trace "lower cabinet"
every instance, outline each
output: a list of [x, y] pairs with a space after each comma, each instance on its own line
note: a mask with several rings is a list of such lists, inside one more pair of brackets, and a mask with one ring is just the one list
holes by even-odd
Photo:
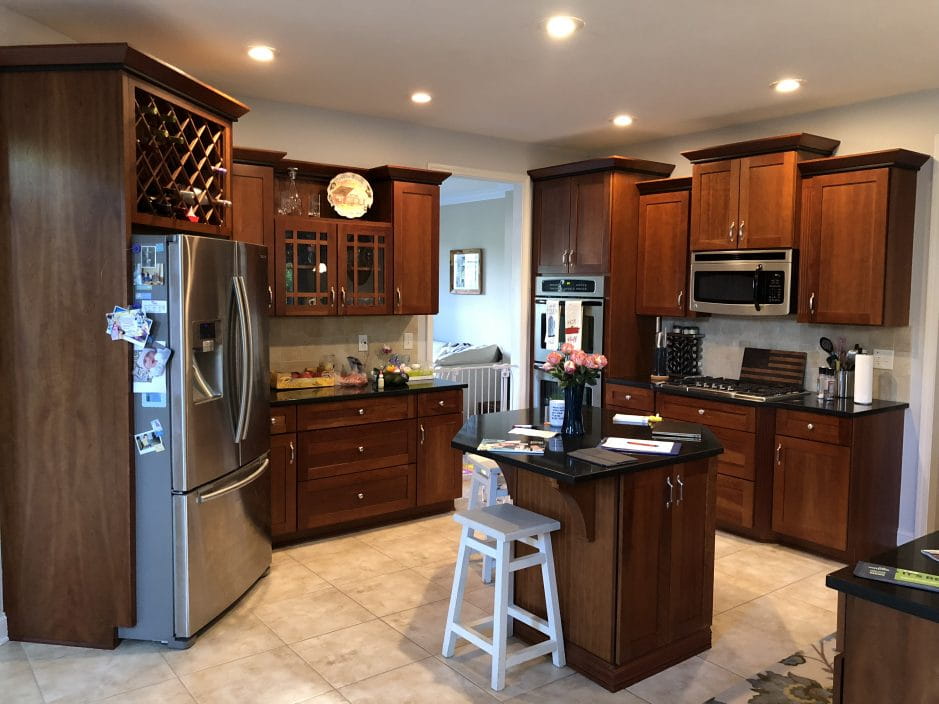
[[652, 388], [605, 382], [603, 396], [603, 407], [609, 410], [620, 413], [633, 414], [652, 415], [655, 411], [655, 393]]
[[297, 505], [296, 494], [297, 484], [296, 461], [297, 441], [295, 433], [276, 435], [271, 437], [270, 465], [271, 469], [271, 496], [272, 512], [271, 529], [273, 537], [297, 531]]
[[415, 506], [416, 496], [416, 471], [414, 465], [401, 465], [301, 482], [299, 492], [299, 530], [322, 527], [397, 511]]
[[462, 495], [462, 454], [451, 447], [451, 441], [462, 426], [463, 418], [461, 413], [423, 417], [418, 420], [418, 481], [417, 504], [421, 506], [454, 500]]

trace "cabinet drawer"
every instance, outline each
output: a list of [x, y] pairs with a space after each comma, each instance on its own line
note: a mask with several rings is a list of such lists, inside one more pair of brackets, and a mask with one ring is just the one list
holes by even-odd
[[718, 427], [711, 427], [712, 431], [724, 447], [724, 452], [716, 458], [718, 474], [730, 476], [751, 481], [755, 480], [756, 434], [747, 432]]
[[413, 416], [413, 395], [401, 395], [382, 398], [369, 398], [360, 400], [334, 401], [302, 405], [298, 410], [297, 430], [311, 430], [365, 424], [383, 421], [402, 420]]
[[360, 425], [342, 428], [308, 431], [300, 434], [300, 455], [299, 478], [304, 479], [314, 479], [397, 465], [409, 464], [416, 461], [416, 443], [415, 420]]
[[655, 392], [650, 388], [635, 387], [610, 383], [606, 383], [604, 390], [604, 406], [614, 410], [624, 409], [629, 411], [652, 414], [655, 409]]
[[304, 530], [382, 514], [416, 506], [416, 469], [414, 464], [372, 470], [339, 476], [300, 482], [298, 486], [298, 529]]
[[296, 421], [297, 417], [296, 410], [296, 406], [290, 405], [285, 406], [270, 406], [270, 434], [274, 435], [286, 433], [291, 433], [296, 431]]
[[741, 479], [734, 477], [718, 474], [717, 478], [716, 501], [716, 515], [717, 521], [726, 525], [753, 528], [754, 519], [754, 482]]
[[751, 432], [755, 432], [756, 414], [754, 407], [739, 404], [725, 403], [689, 397], [664, 394], [660, 394], [658, 405], [659, 412], [664, 418], [682, 420], [706, 425], [710, 427], [726, 428]]
[[450, 414], [455, 413], [462, 413], [463, 409], [462, 389], [453, 391], [424, 393], [418, 395], [417, 399], [418, 411], [418, 415], [422, 417], [426, 416]]
[[843, 445], [850, 445], [852, 425], [850, 420], [830, 415], [806, 412], [783, 410], [778, 410], [776, 418], [776, 433], [780, 435]]

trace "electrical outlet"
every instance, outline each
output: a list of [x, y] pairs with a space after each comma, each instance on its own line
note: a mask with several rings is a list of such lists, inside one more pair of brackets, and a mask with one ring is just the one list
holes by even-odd
[[403, 345], [404, 349], [413, 349], [414, 345], [413, 333], [409, 332], [405, 332], [403, 338]]
[[892, 370], [894, 367], [894, 350], [874, 349], [873, 354], [873, 367], [877, 369]]
[[358, 337], [358, 351], [363, 352], [368, 352], [368, 336], [361, 333]]

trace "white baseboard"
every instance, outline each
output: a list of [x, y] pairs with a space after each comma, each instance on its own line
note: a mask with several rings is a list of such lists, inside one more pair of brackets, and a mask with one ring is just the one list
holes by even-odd
[[8, 635], [7, 618], [5, 612], [0, 612], [0, 646], [8, 640]]

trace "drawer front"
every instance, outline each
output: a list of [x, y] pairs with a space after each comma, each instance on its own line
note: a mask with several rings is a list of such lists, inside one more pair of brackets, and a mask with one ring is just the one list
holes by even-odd
[[749, 406], [660, 393], [658, 403], [659, 413], [665, 418], [674, 419], [703, 424], [708, 426], [754, 432], [756, 428], [756, 412], [754, 408]]
[[418, 415], [422, 417], [437, 415], [443, 415], [463, 412], [463, 398], [462, 389], [453, 391], [422, 393], [417, 396]]
[[752, 528], [754, 523], [754, 482], [719, 474], [717, 478], [716, 501], [716, 517], [719, 524], [748, 528]]
[[307, 404], [299, 407], [297, 420], [298, 430], [312, 430], [364, 424], [384, 421], [403, 420], [413, 416], [413, 395], [401, 395], [384, 398], [370, 398], [359, 400], [337, 401]]
[[829, 415], [797, 411], [779, 410], [776, 417], [776, 433], [785, 436], [850, 446], [852, 425], [851, 420]]
[[724, 452], [716, 458], [718, 474], [730, 476], [751, 481], [755, 481], [756, 434], [718, 427], [711, 427], [712, 431], [724, 447]]
[[348, 474], [365, 470], [414, 463], [416, 459], [416, 439], [415, 420], [408, 420], [302, 432], [299, 438], [300, 464], [298, 474], [301, 480]]
[[614, 410], [624, 409], [628, 411], [651, 414], [655, 412], [655, 392], [650, 388], [643, 388], [617, 384], [607, 383], [604, 388], [604, 406]]
[[302, 482], [298, 484], [298, 528], [302, 530], [331, 525], [405, 509], [416, 505], [416, 466], [410, 464]]
[[286, 406], [270, 406], [270, 434], [274, 435], [286, 433], [292, 433], [296, 431], [296, 421], [297, 417], [296, 410], [296, 406], [292, 405]]

